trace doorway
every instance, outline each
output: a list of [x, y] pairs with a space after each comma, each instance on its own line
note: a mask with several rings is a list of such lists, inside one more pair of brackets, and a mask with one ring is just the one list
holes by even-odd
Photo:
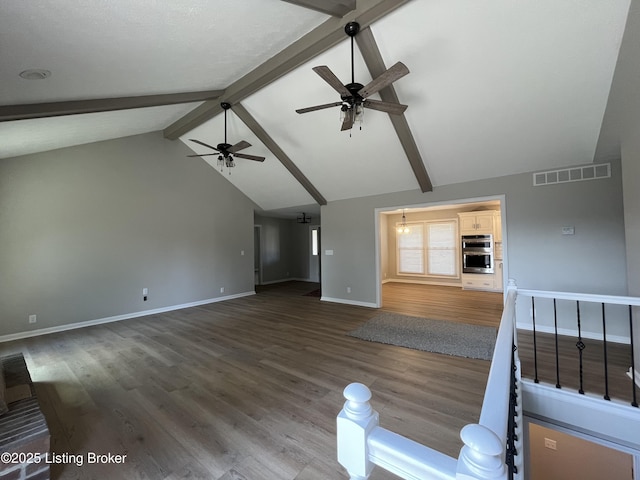
[[634, 480], [634, 456], [630, 453], [613, 447], [614, 445], [587, 435], [565, 429], [560, 430], [550, 425], [545, 425], [528, 422], [528, 453], [529, 459], [525, 477], [529, 480], [562, 480], [570, 478], [579, 478], [585, 480]]
[[321, 283], [321, 257], [320, 253], [321, 249], [321, 230], [319, 225], [314, 225], [309, 227], [309, 282]]
[[[377, 307], [385, 309], [382, 287], [392, 283], [400, 288], [404, 286], [435, 286], [458, 290], [463, 293], [488, 294], [501, 297], [508, 279], [505, 204], [504, 195], [426, 204], [400, 205], [396, 207], [376, 209], [376, 241]], [[458, 215], [471, 212], [487, 214], [495, 227], [493, 231], [494, 243], [494, 273], [485, 275], [474, 275], [484, 281], [478, 285], [467, 285], [467, 275], [463, 275], [460, 257], [460, 238], [462, 230]], [[403, 226], [403, 232], [410, 231], [412, 226], [420, 230], [419, 234], [410, 235], [409, 241], [400, 243], [398, 239], [400, 230], [397, 226]], [[444, 231], [446, 226], [449, 233], [455, 227], [454, 242], [449, 241], [445, 242], [439, 232]], [[455, 261], [455, 272], [449, 264], [447, 269], [431, 267], [442, 267], [442, 260]], [[399, 259], [403, 259], [407, 265], [399, 266]], [[479, 227], [482, 222], [472, 222]], [[405, 295], [412, 295], [409, 291]]]
[[254, 286], [261, 285], [262, 283], [262, 270], [261, 247], [261, 238], [262, 234], [261, 225], [254, 225]]

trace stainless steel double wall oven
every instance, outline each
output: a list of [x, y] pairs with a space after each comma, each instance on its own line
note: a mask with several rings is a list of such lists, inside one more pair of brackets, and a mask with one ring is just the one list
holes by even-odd
[[469, 273], [490, 274], [494, 273], [494, 249], [493, 236], [490, 234], [482, 235], [462, 235], [462, 269], [463, 273]]

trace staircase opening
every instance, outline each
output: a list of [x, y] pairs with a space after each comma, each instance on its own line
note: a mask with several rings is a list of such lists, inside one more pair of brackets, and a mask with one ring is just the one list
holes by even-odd
[[529, 455], [529, 459], [527, 471], [529, 480], [565, 480], [571, 478], [579, 478], [583, 480], [633, 480], [634, 456], [623, 447], [585, 434], [549, 424], [543, 424], [528, 422], [527, 427], [528, 433], [525, 448]]

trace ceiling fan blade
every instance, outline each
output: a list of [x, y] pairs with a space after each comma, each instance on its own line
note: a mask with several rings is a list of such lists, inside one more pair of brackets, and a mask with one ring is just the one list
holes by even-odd
[[355, 121], [354, 109], [353, 108], [349, 108], [344, 112], [345, 116], [341, 127], [341, 131], [349, 130], [352, 128]]
[[327, 66], [317, 66], [312, 69], [335, 90], [342, 96], [351, 96], [351, 93], [344, 85]]
[[192, 155], [187, 155], [187, 157], [195, 157], [212, 156], [217, 156], [221, 154], [219, 153], [214, 153], [216, 154], [210, 153], [212, 154], [208, 154]]
[[366, 98], [382, 89], [409, 73], [408, 69], [402, 62], [398, 62], [392, 66], [371, 82], [359, 90], [358, 94], [364, 98]]
[[258, 156], [245, 154], [240, 153], [236, 153], [234, 157], [239, 158], [250, 160], [261, 162], [264, 162], [265, 158], [265, 157]]
[[299, 109], [295, 111], [300, 114], [307, 113], [313, 111], [324, 109], [328, 108], [342, 105], [342, 102], [333, 102], [333, 103], [318, 105], [316, 106]]
[[243, 140], [228, 148], [227, 151], [230, 153], [234, 153], [240, 150], [247, 148], [251, 146], [251, 144], [246, 141]]
[[371, 99], [366, 99], [363, 103], [363, 107], [396, 115], [400, 115], [407, 109], [407, 105], [396, 103], [385, 102]]
[[220, 151], [218, 149], [212, 146], [198, 140], [194, 139], [188, 139], [191, 141], [197, 143], [201, 145], [212, 149], [216, 151]]

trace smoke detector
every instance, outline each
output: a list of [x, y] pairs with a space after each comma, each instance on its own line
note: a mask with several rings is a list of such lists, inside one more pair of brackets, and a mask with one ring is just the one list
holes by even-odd
[[51, 72], [49, 70], [41, 69], [28, 69], [20, 72], [19, 76], [24, 79], [31, 80], [42, 80], [47, 78], [51, 76]]

